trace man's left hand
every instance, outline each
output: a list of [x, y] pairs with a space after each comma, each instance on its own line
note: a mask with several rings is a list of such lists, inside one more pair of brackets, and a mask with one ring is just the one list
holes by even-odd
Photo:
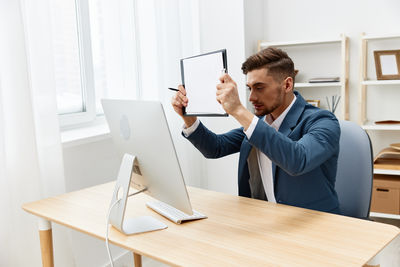
[[219, 78], [220, 82], [217, 86], [216, 98], [218, 102], [222, 105], [223, 109], [229, 114], [232, 115], [236, 112], [242, 107], [242, 105], [239, 98], [237, 87], [237, 85], [228, 74], [224, 74]]
[[240, 101], [237, 88], [237, 85], [228, 74], [223, 74], [220, 78], [220, 82], [217, 86], [216, 98], [226, 112], [231, 115], [243, 126], [244, 130], [247, 130], [253, 119], [254, 115], [243, 106]]

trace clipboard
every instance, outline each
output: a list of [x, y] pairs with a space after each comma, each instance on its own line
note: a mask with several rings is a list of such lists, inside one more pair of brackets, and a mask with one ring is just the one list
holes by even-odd
[[188, 106], [183, 108], [183, 116], [198, 116], [213, 117], [228, 116], [216, 99], [216, 86], [219, 82], [219, 79], [224, 69], [227, 74], [227, 56], [226, 49], [225, 49], [215, 51], [190, 57], [184, 58], [180, 60], [181, 74], [182, 84], [185, 88], [189, 101]]

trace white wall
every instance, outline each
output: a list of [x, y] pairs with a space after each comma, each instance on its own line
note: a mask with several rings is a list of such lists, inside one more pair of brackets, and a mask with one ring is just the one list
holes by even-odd
[[[400, 17], [400, 2], [396, 0], [375, 1], [371, 0], [361, 0], [347, 1], [343, 0], [331, 1], [306, 0], [308, 1], [284, 0], [278, 1], [268, 0], [264, 2], [264, 13], [263, 18], [264, 32], [260, 39], [275, 41], [282, 41], [328, 39], [337, 38], [342, 32], [350, 38], [350, 70], [349, 77], [350, 99], [350, 120], [357, 121], [358, 117], [358, 107], [360, 36], [362, 32], [369, 34], [387, 34], [399, 33]], [[385, 87], [379, 88], [367, 87], [368, 96], [369, 116], [376, 118], [380, 116], [394, 116], [394, 119], [400, 119], [400, 110], [397, 103], [400, 96], [400, 90], [396, 88]], [[399, 141], [399, 133], [394, 131], [378, 132], [369, 132], [373, 142], [375, 155], [381, 149], [391, 143]], [[369, 64], [369, 74], [371, 78], [375, 78], [373, 60]], [[396, 40], [395, 47], [400, 48], [400, 42]]]
[[245, 50], [245, 56], [246, 58], [257, 52], [258, 46], [258, 42], [263, 35], [265, 30], [264, 22], [263, 18], [264, 18], [265, 0], [253, 0], [251, 1], [244, 1], [244, 18]]
[[[118, 157], [110, 138], [103, 140], [76, 145], [64, 145], [63, 150], [65, 177], [65, 181], [66, 191], [69, 192], [115, 180], [119, 167]], [[103, 266], [108, 260], [104, 242], [84, 234], [71, 230], [70, 235], [73, 253], [76, 266], [83, 266], [88, 267]], [[113, 248], [113, 256], [116, 257], [125, 250]]]
[[[241, 71], [241, 64], [245, 60], [244, 45], [244, 0], [221, 0], [217, 1], [209, 0], [203, 0], [198, 3], [200, 3], [200, 29], [201, 43], [200, 47], [202, 52], [211, 51], [226, 48], [227, 50], [228, 72], [238, 85], [240, 99], [244, 104], [246, 97], [244, 76]], [[237, 194], [237, 174], [239, 153], [219, 159], [206, 159], [206, 174], [203, 179], [206, 179], [205, 187], [209, 189], [233, 194]], [[231, 117], [225, 118], [201, 118], [202, 122], [211, 130], [217, 133], [222, 133], [241, 126]]]
[[[245, 43], [245, 59], [257, 52], [258, 47], [258, 43], [260, 39], [260, 37], [264, 35], [264, 19], [263, 21], [264, 13], [264, 0], [253, 0], [251, 1], [244, 1], [244, 21]], [[249, 110], [254, 111], [254, 107], [247, 100], [249, 97], [250, 90], [246, 90], [246, 105]]]

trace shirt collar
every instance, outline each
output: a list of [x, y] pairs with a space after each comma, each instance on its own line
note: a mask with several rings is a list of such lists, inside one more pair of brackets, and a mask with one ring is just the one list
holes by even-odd
[[277, 130], [279, 130], [280, 127], [284, 119], [291, 108], [295, 102], [297, 98], [295, 94], [294, 95], [293, 93], [294, 97], [290, 105], [285, 109], [283, 113], [280, 114], [278, 118], [276, 118], [273, 122], [270, 114], [266, 115], [265, 118], [266, 123]]

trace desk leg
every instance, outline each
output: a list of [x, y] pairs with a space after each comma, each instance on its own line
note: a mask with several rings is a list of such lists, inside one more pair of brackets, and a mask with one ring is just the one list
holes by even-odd
[[134, 266], [137, 267], [142, 267], [142, 259], [141, 255], [133, 252], [134, 262]]
[[51, 222], [45, 219], [41, 218], [39, 218], [39, 228], [40, 244], [41, 248], [42, 264], [43, 267], [54, 267], [53, 249], [52, 236], [52, 231]]

